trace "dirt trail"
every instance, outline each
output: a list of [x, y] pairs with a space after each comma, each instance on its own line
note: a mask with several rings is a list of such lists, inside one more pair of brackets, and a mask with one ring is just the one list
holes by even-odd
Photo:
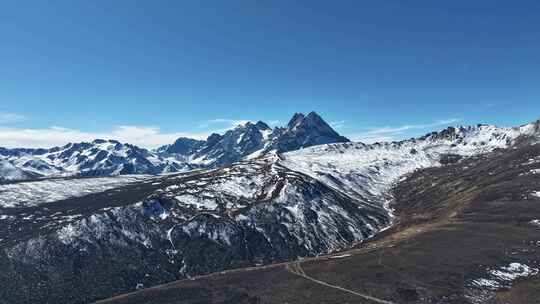
[[387, 304], [397, 304], [397, 303], [381, 299], [365, 294], [351, 290], [316, 279], [307, 275], [304, 271], [299, 260], [291, 263], [287, 265], [287, 270], [292, 273], [306, 279], [318, 284], [339, 290], [348, 293], [361, 297], [365, 299], [376, 303]]
[[[190, 279], [184, 279], [154, 286], [144, 289], [103, 299], [95, 302], [97, 304], [101, 304], [112, 303], [114, 300], [128, 297], [136, 294], [168, 287], [173, 286], [187, 280], [195, 280], [224, 275], [241, 272], [256, 271], [266, 269], [283, 267], [292, 273], [319, 284], [353, 294], [378, 303], [385, 304], [398, 304], [393, 302], [380, 299], [350, 290], [315, 279], [306, 275], [301, 267], [295, 266], [298, 262], [294, 261], [292, 262], [288, 261], [259, 266], [255, 266], [243, 268], [231, 269], [204, 275], [195, 276]], [[398, 242], [429, 230], [437, 228], [440, 224], [435, 224], [431, 223], [412, 226], [397, 232], [393, 232], [386, 236], [378, 240], [368, 240], [364, 246], [330, 254], [321, 256], [304, 258], [302, 262], [331, 260], [333, 256], [344, 254], [348, 254], [355, 255], [364, 254], [382, 249], [386, 247], [390, 247], [395, 246]]]

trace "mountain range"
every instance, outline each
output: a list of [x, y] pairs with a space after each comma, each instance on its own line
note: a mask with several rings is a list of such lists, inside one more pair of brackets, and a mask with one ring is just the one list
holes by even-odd
[[540, 297], [540, 255], [538, 248], [540, 223], [540, 144], [530, 142], [462, 158], [454, 162], [418, 169], [399, 178], [386, 194], [391, 198], [392, 226], [378, 231], [374, 237], [335, 253], [303, 256], [263, 266], [232, 269], [155, 286], [103, 300], [99, 304], [243, 303], [373, 303], [396, 304], [537, 304]]
[[[50, 149], [3, 149], [5, 171], [13, 175], [36, 174], [59, 177], [28, 182], [9, 182], [0, 185], [0, 283], [0, 297], [10, 303], [84, 303], [164, 283], [222, 271], [302, 260], [352, 249], [392, 231], [397, 239], [407, 234], [411, 225], [458, 214], [462, 211], [454, 201], [454, 196], [469, 202], [475, 198], [487, 201], [504, 198], [536, 201], [540, 196], [540, 188], [534, 189], [540, 162], [540, 121], [513, 128], [503, 128], [487, 125], [449, 128], [404, 141], [369, 144], [351, 142], [334, 131], [315, 113], [294, 115], [287, 127], [270, 129], [265, 123], [246, 123], [222, 135], [212, 134], [205, 142], [181, 138], [171, 145], [150, 151], [112, 141], [97, 141]], [[424, 302], [421, 296], [413, 297], [409, 287], [396, 284], [387, 288], [397, 300], [416, 298], [418, 303], [488, 303], [475, 301], [464, 302], [461, 293], [458, 302], [445, 302], [448, 296], [427, 294]], [[539, 260], [534, 256], [520, 259], [514, 254], [515, 262], [524, 263], [531, 271], [516, 277], [523, 279], [537, 273]], [[470, 270], [466, 282], [480, 282], [489, 273]], [[532, 230], [536, 209], [532, 209], [519, 223]], [[239, 303], [254, 303], [269, 295], [251, 298], [242, 292]], [[474, 291], [490, 292], [484, 285], [471, 285]], [[507, 267], [512, 260], [508, 258], [493, 267]], [[422, 286], [413, 292], [422, 293], [436, 281]], [[233, 291], [221, 303], [235, 302]], [[114, 176], [77, 178], [80, 175], [110, 175]], [[185, 303], [198, 303], [196, 297]], [[183, 297], [190, 297], [189, 287]], [[270, 303], [283, 303], [279, 298]], [[303, 273], [298, 267], [293, 273]]]
[[153, 152], [133, 145], [112, 140], [97, 139], [89, 143], [70, 143], [64, 146], [47, 149], [12, 149], [0, 148], [0, 180], [22, 180], [43, 177], [76, 176], [101, 176], [131, 174], [155, 174], [186, 171], [198, 168], [212, 168], [255, 157], [272, 151], [285, 152], [315, 145], [350, 141], [336, 132], [314, 111], [306, 115], [298, 113], [294, 115], [286, 127], [277, 127], [272, 129], [265, 123], [260, 121], [256, 123], [247, 122], [223, 134], [211, 134], [205, 141], [186, 138], [179, 138], [172, 144], [160, 147]]

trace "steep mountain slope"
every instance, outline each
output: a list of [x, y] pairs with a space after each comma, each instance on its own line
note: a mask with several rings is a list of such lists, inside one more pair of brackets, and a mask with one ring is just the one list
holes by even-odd
[[[539, 140], [538, 122], [520, 127], [506, 129], [487, 126], [452, 128], [407, 141], [366, 145], [359, 143], [340, 143], [315, 146], [285, 153], [271, 153], [217, 169], [162, 176], [148, 176], [136, 181], [120, 182], [117, 187], [94, 191], [89, 194], [69, 193], [58, 199], [42, 200], [37, 204], [29, 203], [40, 198], [12, 195], [29, 188], [26, 182], [0, 186], [0, 215], [3, 219], [0, 223], [0, 263], [6, 271], [0, 275], [3, 284], [11, 287], [3, 291], [4, 298], [19, 299], [26, 293], [28, 302], [62, 302], [71, 303], [90, 300], [164, 282], [225, 269], [319, 255], [345, 249], [360, 243], [389, 227], [393, 220], [391, 189], [403, 176], [419, 168], [434, 167], [457, 162], [462, 158], [480, 155], [508, 147], [517, 149]], [[50, 188], [39, 184], [47, 181], [38, 181], [32, 189]], [[67, 180], [75, 185], [79, 180]], [[81, 284], [90, 281], [100, 284]]]
[[[310, 176], [351, 195], [371, 200], [384, 197], [391, 187], [400, 177], [417, 169], [435, 166], [455, 162], [462, 158], [485, 153], [498, 149], [538, 142], [540, 138], [540, 121], [515, 128], [501, 128], [485, 125], [458, 128], [450, 127], [439, 132], [434, 132], [419, 138], [389, 143], [377, 143], [369, 145], [361, 143], [346, 143], [315, 146], [308, 148], [284, 154], [283, 164], [292, 169]], [[388, 197], [384, 201], [388, 202]]]
[[[454, 304], [536, 304], [540, 296], [540, 185], [540, 144], [526, 144], [470, 157], [453, 164], [419, 170], [402, 179], [392, 190], [396, 217], [394, 226], [372, 241], [359, 248], [327, 256], [321, 256], [263, 267], [243, 269], [171, 283], [102, 301], [100, 304], [145, 303], [167, 304], [174, 303], [372, 303], [429, 304], [435, 303]], [[365, 296], [378, 300], [367, 300]]]
[[177, 139], [174, 143], [170, 145], [166, 145], [161, 147], [156, 150], [159, 153], [177, 154], [182, 155], [190, 155], [194, 153], [198, 150], [204, 145], [205, 141], [199, 140], [183, 137]]
[[[84, 301], [131, 290], [140, 284], [148, 286], [197, 274], [219, 271], [227, 268], [279, 261], [343, 249], [372, 236], [376, 231], [389, 225], [389, 217], [385, 210], [376, 204], [349, 196], [316, 180], [280, 165], [278, 157], [268, 157], [206, 172], [148, 178], [136, 183], [125, 178], [117, 184], [128, 183], [115, 189], [103, 188], [105, 192], [81, 196], [76, 190], [86, 179], [63, 182], [72, 190], [55, 199], [42, 199], [41, 189], [50, 189], [50, 185], [42, 185], [45, 181], [0, 186], [1, 200], [0, 244], [2, 251], [0, 262], [5, 270], [0, 276], [1, 284], [12, 288], [2, 290], [3, 296], [12, 299], [20, 299], [25, 290], [29, 290], [28, 299], [33, 302], [73, 302]], [[111, 180], [98, 183], [98, 179], [92, 183], [98, 187], [111, 187]], [[34, 184], [30, 195], [17, 195], [25, 188], [30, 189], [27, 184]], [[85, 281], [100, 281], [99, 286], [81, 283]]]
[[306, 116], [297, 112], [289, 122], [286, 128], [278, 128], [273, 136], [274, 140], [271, 145], [273, 150], [274, 149], [280, 152], [284, 152], [296, 150], [312, 146], [332, 143], [349, 142], [347, 138], [341, 136], [336, 132], [318, 115], [313, 111]]
[[240, 160], [246, 156], [264, 148], [268, 141], [272, 131], [265, 123], [259, 121], [255, 124], [248, 122], [246, 124], [240, 125], [222, 135], [216, 134], [212, 134], [198, 151], [190, 155], [190, 162], [197, 164], [202, 164], [206, 166], [218, 166], [232, 163]]

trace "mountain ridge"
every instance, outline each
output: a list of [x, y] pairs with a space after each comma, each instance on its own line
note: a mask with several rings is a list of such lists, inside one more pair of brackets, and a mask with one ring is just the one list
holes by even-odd
[[63, 146], [48, 149], [38, 148], [34, 149], [18, 148], [12, 149], [0, 148], [0, 158], [4, 164], [0, 173], [1, 179], [12, 180], [73, 175], [78, 176], [102, 176], [132, 174], [155, 174], [186, 171], [202, 168], [212, 168], [230, 164], [246, 158], [265, 154], [273, 150], [284, 152], [324, 143], [346, 142], [350, 141], [336, 132], [314, 111], [305, 116], [299, 113], [295, 114], [286, 128], [270, 128], [266, 123], [259, 121], [255, 123], [247, 122], [221, 134], [212, 133], [206, 140], [199, 140], [183, 137], [177, 139], [174, 143], [150, 150], [114, 140], [95, 139], [91, 142], [69, 143]]
[[238, 161], [246, 157], [260, 155], [275, 150], [281, 153], [315, 145], [351, 141], [345, 137], [340, 135], [334, 130], [315, 112], [310, 112], [309, 114], [295, 113], [288, 123], [286, 127], [276, 127], [272, 129], [266, 123], [259, 121], [255, 123], [247, 122], [227, 131], [222, 135], [213, 133], [204, 141], [198, 141], [180, 138], [171, 146], [164, 146], [157, 149], [170, 154], [179, 154], [190, 159], [194, 163], [199, 163], [209, 166], [218, 166]]
[[[224, 270], [316, 256], [351, 248], [394, 226], [396, 217], [393, 206], [393, 185], [414, 172], [427, 168], [440, 168], [474, 162], [477, 155], [502, 155], [537, 141], [540, 137], [536, 122], [515, 128], [500, 128], [484, 125], [443, 130], [422, 138], [390, 143], [367, 144], [351, 142], [317, 145], [282, 153], [269, 153], [216, 168], [164, 175], [53, 179], [0, 185], [0, 261], [6, 271], [0, 274], [0, 282], [10, 287], [2, 291], [13, 300], [31, 289], [33, 303], [87, 301], [166, 282]], [[539, 168], [538, 145], [532, 146], [530, 155], [521, 155], [516, 174], [527, 173], [533, 182]], [[88, 280], [101, 282], [96, 285], [82, 283]], [[478, 180], [491, 171], [481, 171]], [[115, 143], [99, 143], [113, 147]]]
[[[173, 143], [154, 150], [150, 150], [114, 140], [97, 139], [91, 142], [72, 143], [48, 149], [38, 148], [34, 149], [20, 148], [8, 149], [0, 147], [0, 159], [3, 164], [0, 168], [0, 181], [24, 180], [49, 177], [70, 176], [104, 176], [130, 174], [157, 174], [188, 171], [193, 169], [214, 168], [226, 165], [246, 159], [256, 158], [272, 151], [280, 153], [329, 144], [350, 143], [349, 139], [340, 135], [334, 130], [315, 111], [306, 115], [296, 112], [286, 126], [271, 128], [265, 123], [261, 121], [242, 124], [222, 134], [211, 134], [205, 141], [182, 137]], [[442, 140], [454, 140], [456, 145], [466, 143], [482, 145], [489, 141], [499, 141], [499, 146], [506, 146], [519, 137], [524, 140], [527, 134], [540, 134], [540, 120], [519, 127], [505, 128], [481, 124], [473, 126], [450, 127], [415, 138], [394, 142], [395, 145], [411, 142]], [[388, 142], [378, 142], [370, 145], [388, 145]], [[477, 142], [470, 141], [469, 138], [476, 138]]]

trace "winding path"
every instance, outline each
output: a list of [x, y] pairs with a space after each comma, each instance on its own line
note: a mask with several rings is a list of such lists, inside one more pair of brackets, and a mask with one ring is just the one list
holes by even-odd
[[397, 304], [397, 303], [381, 299], [368, 295], [351, 290], [338, 286], [316, 279], [307, 275], [304, 271], [299, 261], [295, 261], [297, 262], [292, 262], [287, 265], [287, 270], [292, 273], [299, 276], [316, 283], [325, 286], [339, 290], [348, 293], [364, 298], [364, 299], [372, 301], [376, 303], [387, 304]]

